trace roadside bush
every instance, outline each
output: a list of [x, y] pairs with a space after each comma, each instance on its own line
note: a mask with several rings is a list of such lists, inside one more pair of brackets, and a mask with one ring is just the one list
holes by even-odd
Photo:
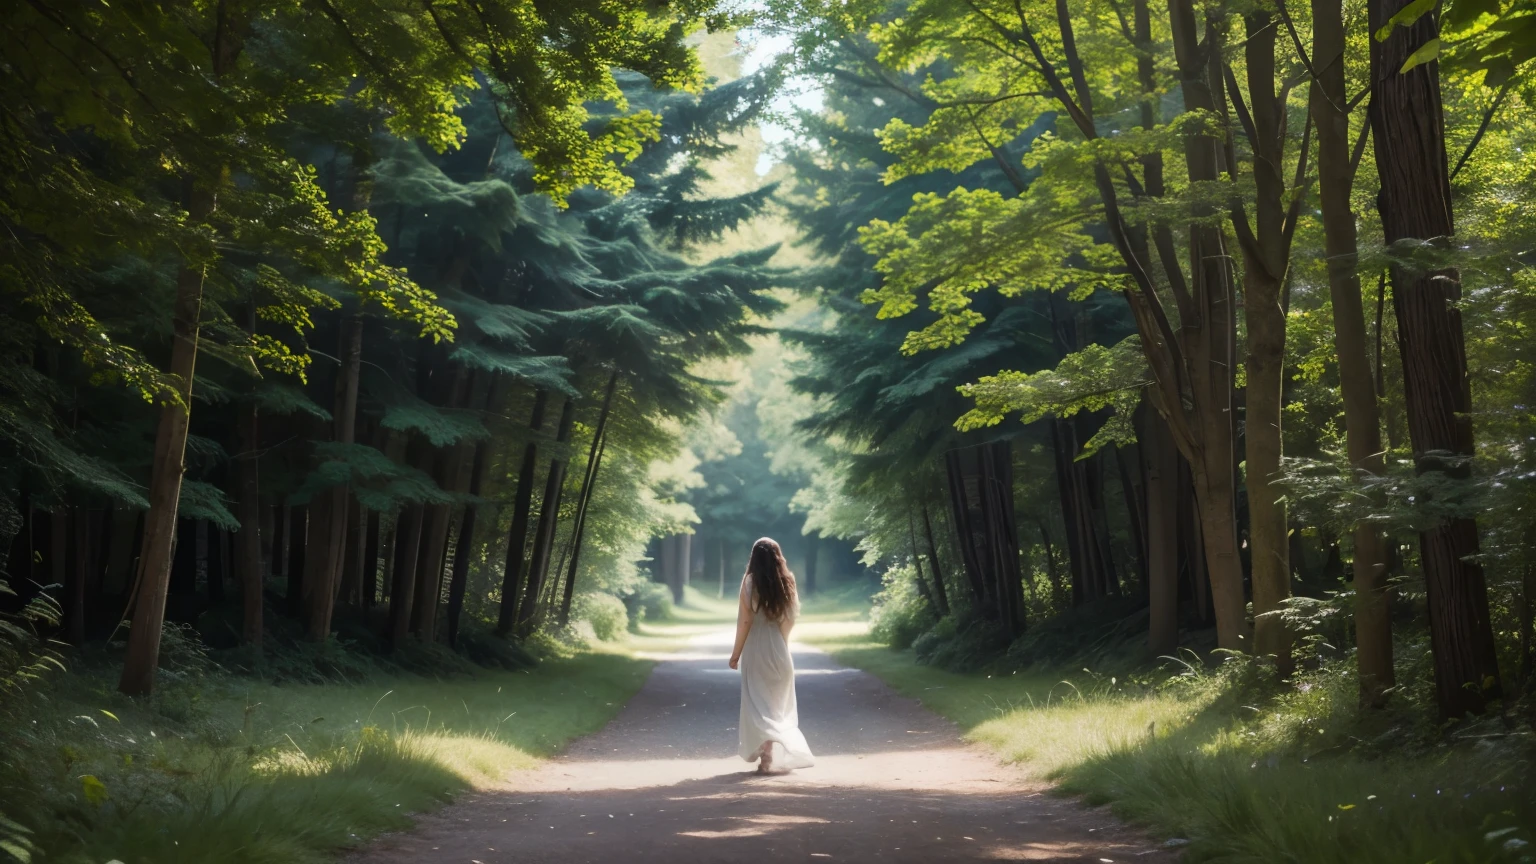
[[612, 595], [604, 593], [582, 594], [577, 600], [573, 618], [589, 624], [596, 638], [603, 641], [615, 641], [626, 631], [629, 619], [628, 613], [625, 603]]
[[660, 621], [669, 619], [673, 613], [673, 600], [670, 590], [663, 584], [651, 582], [644, 582], [634, 592], [626, 596], [623, 601], [629, 616], [629, 624], [632, 630], [642, 621]]
[[997, 623], [963, 613], [945, 617], [934, 627], [913, 643], [914, 653], [919, 662], [954, 672], [974, 671], [996, 660], [1010, 643], [1005, 629]]
[[909, 565], [888, 569], [882, 579], [883, 587], [873, 598], [874, 605], [871, 614], [871, 633], [874, 638], [899, 650], [911, 647], [918, 638], [936, 624], [937, 618], [928, 599], [922, 595], [917, 586], [914, 569]]

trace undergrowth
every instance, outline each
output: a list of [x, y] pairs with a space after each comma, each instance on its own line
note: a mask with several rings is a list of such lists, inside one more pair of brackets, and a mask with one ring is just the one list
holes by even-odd
[[100, 864], [107, 861], [255, 864], [333, 861], [334, 853], [385, 830], [406, 827], [411, 814], [439, 805], [457, 791], [495, 781], [558, 751], [567, 741], [601, 728], [642, 684], [652, 664], [614, 649], [591, 650], [567, 638], [519, 649], [473, 627], [460, 634], [459, 651], [419, 644], [391, 654], [373, 654], [344, 639], [318, 646], [280, 639], [261, 657], [239, 649], [209, 651], [190, 628], [167, 627], [155, 696], [130, 700], [114, 690], [121, 657], [107, 648], [68, 655], [69, 674], [48, 676], [10, 698], [0, 772], [0, 860]]
[[1444, 726], [1433, 721], [1431, 695], [1419, 687], [1411, 646], [1404, 644], [1403, 686], [1383, 712], [1359, 708], [1352, 662], [1347, 656], [1314, 664], [1282, 682], [1270, 663], [1220, 653], [1203, 659], [1190, 650], [1151, 666], [1129, 651], [1100, 667], [1020, 665], [1019, 650], [996, 652], [964, 673], [921, 662], [917, 649], [895, 650], [862, 634], [821, 641], [841, 661], [866, 670], [964, 727], [968, 736], [1029, 772], [1151, 828], [1193, 862], [1307, 862], [1311, 864], [1468, 864], [1536, 861], [1536, 738], [1531, 701], [1510, 704], [1486, 718]]

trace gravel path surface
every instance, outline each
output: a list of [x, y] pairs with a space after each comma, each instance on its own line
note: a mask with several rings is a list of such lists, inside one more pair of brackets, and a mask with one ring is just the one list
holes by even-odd
[[410, 833], [388, 835], [348, 859], [355, 864], [519, 864], [745, 862], [785, 861], [906, 862], [1027, 861], [1056, 862], [1173, 862], [1175, 855], [1118, 823], [1108, 812], [1049, 795], [1045, 789], [961, 739], [958, 729], [865, 673], [837, 665], [825, 652], [794, 645], [801, 725], [818, 760], [814, 768], [762, 778], [735, 754], [740, 678], [725, 666], [732, 633], [725, 631], [696, 639], [689, 650], [663, 657], [641, 691], [603, 732], [575, 742], [566, 754], [533, 772], [514, 775], [506, 788], [476, 792], [426, 818]]

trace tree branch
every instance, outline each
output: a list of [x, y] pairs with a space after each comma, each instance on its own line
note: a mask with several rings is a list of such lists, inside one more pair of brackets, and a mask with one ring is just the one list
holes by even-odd
[[1470, 158], [1487, 131], [1492, 120], [1514, 82], [1515, 78], [1512, 74], [1505, 82], [1496, 95], [1494, 100], [1484, 112], [1477, 130], [1453, 169], [1449, 176], [1452, 181]]

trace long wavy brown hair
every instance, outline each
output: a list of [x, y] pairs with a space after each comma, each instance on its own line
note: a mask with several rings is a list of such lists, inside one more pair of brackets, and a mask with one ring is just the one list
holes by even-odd
[[778, 543], [765, 536], [754, 543], [746, 572], [750, 578], [755, 592], [757, 608], [763, 611], [766, 617], [775, 621], [781, 620], [792, 608], [796, 592], [794, 579]]

